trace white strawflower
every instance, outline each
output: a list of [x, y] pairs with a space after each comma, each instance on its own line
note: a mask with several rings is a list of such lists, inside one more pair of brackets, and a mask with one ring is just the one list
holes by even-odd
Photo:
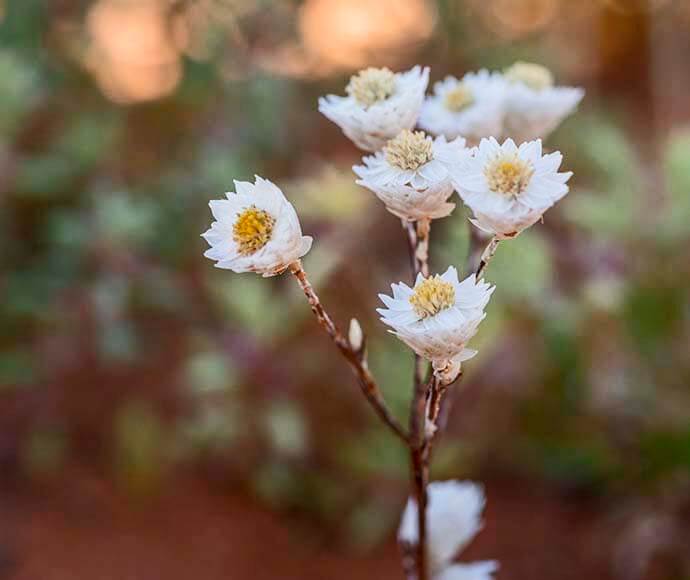
[[265, 277], [280, 274], [293, 262], [306, 254], [311, 247], [312, 237], [302, 235], [300, 224], [294, 208], [278, 187], [268, 180], [255, 175], [255, 183], [235, 181], [236, 193], [228, 191], [226, 200], [212, 200], [209, 204], [215, 220], [208, 231], [202, 235], [211, 246], [204, 256], [216, 261], [215, 267], [241, 272], [257, 272]]
[[569, 189], [566, 184], [573, 172], [558, 173], [563, 158], [559, 151], [543, 156], [541, 140], [524, 143], [517, 147], [512, 139], [508, 139], [501, 145], [493, 138], [481, 140], [479, 146], [469, 151], [453, 169], [453, 183], [463, 201], [475, 213], [472, 221], [477, 227], [502, 239], [514, 237], [541, 218], [544, 212], [568, 193]]
[[410, 221], [426, 218], [438, 218], [448, 216], [456, 205], [447, 201], [454, 191], [448, 167], [459, 160], [464, 150], [465, 139], [459, 138], [447, 143], [445, 137], [438, 137], [434, 140], [420, 131], [413, 132], [405, 129], [394, 138], [388, 141], [383, 149], [374, 155], [363, 158], [364, 166], [353, 166], [353, 170], [360, 178], [356, 182], [374, 192], [390, 212], [397, 216]]
[[386, 68], [368, 68], [353, 76], [346, 88], [347, 96], [328, 95], [319, 99], [319, 110], [328, 118], [342, 128], [346, 136], [362, 149], [369, 151], [376, 151], [383, 147], [388, 140], [396, 136], [402, 129], [412, 129], [416, 124], [423, 101], [429, 78], [429, 69], [415, 66], [411, 70], [396, 74]]
[[449, 566], [434, 576], [434, 580], [492, 580], [494, 572], [498, 570], [499, 566], [496, 561], [484, 561], [471, 564], [457, 564]]
[[449, 139], [461, 136], [476, 144], [482, 137], [501, 136], [503, 129], [505, 81], [501, 75], [483, 70], [476, 73], [468, 73], [460, 80], [450, 75], [434, 85], [434, 93], [426, 98], [422, 108], [418, 124], [422, 128], [436, 135], [443, 135]]
[[377, 309], [383, 322], [392, 328], [397, 336], [419, 355], [431, 361], [437, 369], [444, 368], [449, 361], [461, 362], [474, 356], [476, 351], [464, 347], [476, 332], [479, 324], [485, 316], [484, 310], [494, 289], [482, 280], [476, 283], [474, 273], [459, 283], [457, 270], [450, 266], [443, 275], [437, 275], [426, 278], [419, 274], [413, 289], [403, 283], [392, 284], [393, 297], [382, 294], [378, 295], [387, 308]]
[[[450, 564], [458, 552], [466, 547], [482, 528], [481, 516], [485, 503], [483, 488], [475, 483], [452, 480], [443, 482], [433, 482], [427, 487], [428, 499], [426, 515], [427, 549], [429, 569], [434, 580], [481, 580], [490, 578], [492, 573], [499, 567], [496, 561], [487, 561], [468, 564]], [[410, 498], [405, 508], [399, 529], [398, 536], [400, 542], [416, 546], [418, 539], [418, 517], [416, 500]]]
[[505, 106], [506, 110], [504, 135], [512, 137], [519, 142], [540, 138], [544, 139], [569, 115], [574, 111], [584, 96], [584, 90], [576, 87], [555, 87], [552, 73], [545, 67], [531, 63], [517, 62], [505, 71], [504, 76], [506, 81], [505, 96]]

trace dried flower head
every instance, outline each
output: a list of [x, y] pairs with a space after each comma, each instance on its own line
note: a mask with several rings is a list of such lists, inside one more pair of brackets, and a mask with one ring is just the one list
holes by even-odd
[[569, 189], [566, 184], [573, 173], [558, 173], [563, 158], [559, 152], [543, 155], [541, 140], [525, 143], [517, 147], [510, 138], [501, 145], [492, 138], [482, 140], [479, 146], [468, 152], [460, 163], [453, 168], [453, 183], [463, 201], [474, 212], [473, 223], [481, 229], [501, 238], [511, 238], [536, 222], [546, 210], [567, 194]]
[[363, 159], [364, 165], [352, 167], [354, 171], [359, 177], [357, 183], [367, 188], [376, 194], [390, 212], [406, 220], [413, 221], [420, 219], [445, 217], [453, 211], [454, 204], [447, 202], [453, 191], [448, 167], [459, 161], [464, 150], [464, 139], [459, 138], [447, 143], [444, 137], [439, 137], [434, 140], [420, 131], [403, 130], [394, 138], [386, 143], [384, 149], [372, 156], [368, 156]]
[[466, 344], [476, 332], [480, 322], [485, 316], [484, 310], [494, 289], [483, 281], [476, 282], [473, 274], [460, 283], [456, 268], [450, 266], [444, 274], [425, 278], [420, 273], [413, 288], [401, 283], [392, 285], [393, 296], [379, 295], [386, 307], [378, 310], [383, 322], [392, 328], [394, 333], [419, 355], [432, 362], [441, 369], [447, 366], [448, 361], [462, 362], [473, 356], [477, 352], [466, 348]]
[[293, 262], [308, 252], [313, 238], [302, 235], [301, 228], [293, 206], [286, 199], [280, 189], [272, 183], [257, 176], [255, 183], [235, 181], [236, 193], [228, 192], [226, 200], [212, 200], [210, 206], [215, 220], [210, 229], [202, 235], [212, 247], [203, 255], [216, 261], [216, 267], [230, 269], [236, 272], [255, 272], [268, 276], [279, 274]]
[[476, 73], [468, 73], [461, 80], [450, 76], [434, 84], [434, 93], [426, 98], [420, 115], [419, 126], [434, 135], [442, 135], [449, 139], [461, 136], [476, 144], [483, 137], [500, 136], [503, 130], [505, 81], [502, 75], [483, 70]]
[[346, 136], [362, 149], [368, 151], [379, 151], [389, 139], [395, 138], [403, 129], [411, 129], [416, 125], [428, 83], [429, 69], [416, 66], [408, 71], [395, 74], [387, 68], [368, 68], [353, 76], [346, 88], [347, 96], [328, 95], [319, 99], [319, 110], [328, 118], [342, 128]]

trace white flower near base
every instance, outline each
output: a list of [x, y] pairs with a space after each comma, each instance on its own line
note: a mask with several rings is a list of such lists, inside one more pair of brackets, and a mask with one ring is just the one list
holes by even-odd
[[453, 183], [464, 203], [472, 210], [474, 215], [471, 220], [476, 226], [500, 239], [512, 238], [539, 220], [545, 211], [568, 193], [569, 189], [566, 184], [573, 172], [558, 173], [563, 158], [559, 151], [542, 156], [542, 144], [540, 140], [523, 143], [518, 148], [511, 138], [500, 144], [493, 138], [481, 140], [479, 146], [466, 153], [460, 163], [453, 167]]
[[440, 370], [446, 368], [450, 362], [459, 363], [473, 357], [477, 351], [466, 348], [466, 344], [476, 333], [479, 325], [486, 315], [484, 310], [495, 288], [482, 280], [476, 282], [474, 273], [460, 283], [455, 267], [449, 267], [444, 274], [425, 278], [419, 273], [413, 289], [402, 283], [391, 285], [393, 296], [378, 295], [387, 308], [377, 309], [382, 321], [392, 328], [392, 332], [420, 356], [432, 362], [435, 369]]
[[418, 124], [422, 128], [435, 135], [444, 135], [448, 140], [461, 136], [476, 145], [481, 138], [492, 136], [499, 137], [503, 131], [505, 82], [502, 75], [484, 70], [475, 73], [468, 73], [461, 79], [449, 76], [434, 85], [434, 93], [427, 97], [422, 108]]
[[505, 71], [504, 78], [506, 82], [505, 91], [505, 110], [506, 108], [504, 135], [512, 138], [518, 142], [527, 141], [539, 138], [545, 139], [566, 117], [573, 113], [584, 96], [584, 90], [577, 87], [555, 87], [552, 73], [543, 66], [529, 63], [517, 62]]
[[[427, 551], [429, 570], [434, 580], [489, 580], [498, 568], [497, 561], [485, 561], [468, 564], [451, 564], [457, 553], [466, 547], [482, 528], [481, 516], [486, 501], [482, 487], [474, 483], [452, 480], [443, 482], [433, 482], [427, 487], [428, 501], [426, 514], [427, 536]], [[418, 543], [418, 513], [416, 501], [410, 497], [405, 508], [399, 529], [398, 536], [400, 542], [413, 546]]]
[[305, 255], [312, 246], [312, 237], [303, 236], [298, 218], [294, 208], [278, 187], [268, 180], [255, 176], [255, 183], [235, 181], [236, 192], [227, 192], [227, 200], [213, 200], [208, 204], [215, 219], [210, 228], [202, 235], [211, 247], [203, 256], [216, 261], [216, 267], [239, 272], [256, 272], [266, 277], [280, 274], [293, 262]]
[[404, 129], [412, 129], [417, 122], [429, 79], [429, 68], [416, 66], [406, 72], [394, 73], [386, 68], [368, 68], [353, 76], [346, 88], [347, 96], [328, 95], [319, 99], [319, 111], [341, 128], [347, 137], [363, 150], [376, 151], [382, 148], [388, 140], [393, 138]]
[[353, 170], [359, 178], [356, 183], [372, 191], [385, 205], [388, 211], [401, 218], [412, 221], [428, 218], [439, 218], [447, 216], [453, 211], [455, 204], [447, 201], [454, 191], [448, 166], [459, 161], [465, 149], [465, 141], [461, 137], [448, 143], [444, 137], [430, 138], [421, 131], [402, 130], [395, 138], [388, 141], [383, 149], [374, 155], [363, 158], [364, 165], [354, 166]]

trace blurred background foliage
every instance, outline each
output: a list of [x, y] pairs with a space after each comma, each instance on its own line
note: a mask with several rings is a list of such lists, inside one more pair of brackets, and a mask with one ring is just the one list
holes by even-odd
[[[502, 68], [521, 58], [551, 65], [561, 83], [584, 85], [588, 95], [581, 110], [549, 139], [548, 147], [564, 151], [566, 168], [575, 171], [570, 196], [525, 235], [501, 246], [487, 275], [498, 287], [477, 340], [481, 355], [471, 362], [434, 465], [434, 477], [466, 477], [546, 490], [564, 502], [596, 501], [601, 526], [620, 521], [607, 536], [606, 573], [623, 578], [688, 578], [690, 459], [690, 121], [690, 7], [684, 0], [438, 0], [278, 0], [5, 0], [0, 25], [0, 459], [5, 484], [50, 489], [86, 469], [133, 499], [155, 496], [185, 476], [246, 496], [324, 532], [330, 543], [366, 551], [391, 536], [406, 492], [406, 456], [363, 403], [345, 364], [319, 332], [294, 282], [216, 271], [202, 256], [209, 201], [257, 173], [278, 182], [298, 208], [305, 231], [317, 240], [305, 264], [341, 327], [355, 315], [369, 334], [371, 363], [395, 412], [402, 416], [410, 399], [411, 362], [407, 351], [376, 320], [377, 293], [409, 276], [402, 229], [367, 192], [355, 185], [350, 168], [360, 153], [315, 110], [318, 95], [341, 91], [352, 71], [361, 66], [430, 64], [434, 80], [482, 67]], [[467, 214], [459, 207], [451, 217], [434, 223], [432, 266], [463, 265], [468, 246]], [[669, 522], [671, 532], [641, 546], [636, 528], [649, 520]], [[538, 578], [547, 561], [522, 577], [500, 551], [505, 578]], [[657, 552], [667, 554], [660, 568], [651, 565]], [[503, 516], [497, 513], [491, 533], [499, 533]]]

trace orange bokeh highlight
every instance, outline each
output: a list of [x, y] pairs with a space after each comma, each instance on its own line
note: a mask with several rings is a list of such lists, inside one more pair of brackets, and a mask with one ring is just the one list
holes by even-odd
[[164, 0], [99, 0], [89, 11], [86, 21], [86, 27], [90, 42], [85, 58], [85, 65], [92, 74], [105, 95], [117, 103], [131, 103], [152, 100], [166, 96], [174, 91], [182, 77], [182, 66], [180, 52], [171, 33], [168, 18], [168, 3]]

